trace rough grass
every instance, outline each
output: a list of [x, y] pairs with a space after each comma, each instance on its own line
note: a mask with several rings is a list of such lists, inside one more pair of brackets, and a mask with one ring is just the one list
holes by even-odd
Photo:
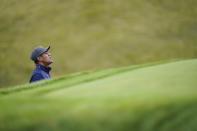
[[197, 76], [197, 59], [192, 60], [178, 61], [175, 62], [151, 64], [145, 65], [139, 65], [128, 67], [113, 69], [94, 71], [84, 72], [73, 74], [52, 80], [10, 88], [0, 90], [0, 130], [58, 130], [81, 131], [85, 131], [89, 130], [94, 131], [123, 131], [131, 130], [140, 131], [183, 131], [187, 130], [192, 131], [197, 131], [196, 121], [197, 123], [197, 92], [196, 88], [197, 84], [196, 80]]
[[196, 15], [197, 17], [197, 0], [120, 0], [59, 0], [31, 0], [33, 1], [22, 0], [19, 2], [16, 0], [0, 0], [0, 62], [0, 87], [4, 87], [21, 83], [28, 82], [34, 64], [29, 59], [29, 55], [33, 47], [39, 44], [46, 46], [51, 42], [52, 50], [52, 54], [54, 58], [53, 71], [53, 76], [65, 75], [65, 73], [74, 72], [85, 70], [124, 66], [139, 63], [143, 63], [160, 60], [176, 58], [195, 58], [197, 55], [197, 26]]

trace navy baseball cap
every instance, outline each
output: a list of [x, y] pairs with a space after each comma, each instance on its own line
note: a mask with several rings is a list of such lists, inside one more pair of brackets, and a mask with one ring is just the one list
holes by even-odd
[[30, 57], [32, 61], [36, 61], [37, 59], [37, 57], [46, 52], [50, 49], [50, 46], [46, 47], [48, 48], [41, 47], [43, 46], [39, 46], [33, 49]]

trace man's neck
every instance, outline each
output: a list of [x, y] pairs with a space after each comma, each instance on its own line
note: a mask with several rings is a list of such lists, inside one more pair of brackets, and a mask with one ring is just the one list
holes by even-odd
[[50, 66], [43, 63], [39, 62], [41, 63], [37, 63], [45, 67], [49, 67]]

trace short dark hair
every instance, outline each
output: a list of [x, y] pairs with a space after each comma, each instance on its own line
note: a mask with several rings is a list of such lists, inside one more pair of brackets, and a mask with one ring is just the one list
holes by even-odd
[[38, 64], [39, 61], [37, 59], [33, 62], [36, 64]]
[[35, 64], [38, 64], [39, 60], [38, 61], [38, 56], [34, 61]]

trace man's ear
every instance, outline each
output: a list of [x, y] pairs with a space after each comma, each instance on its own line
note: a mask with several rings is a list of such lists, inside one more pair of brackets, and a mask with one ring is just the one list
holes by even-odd
[[37, 58], [37, 61], [40, 61], [41, 59], [41, 57], [39, 55]]

